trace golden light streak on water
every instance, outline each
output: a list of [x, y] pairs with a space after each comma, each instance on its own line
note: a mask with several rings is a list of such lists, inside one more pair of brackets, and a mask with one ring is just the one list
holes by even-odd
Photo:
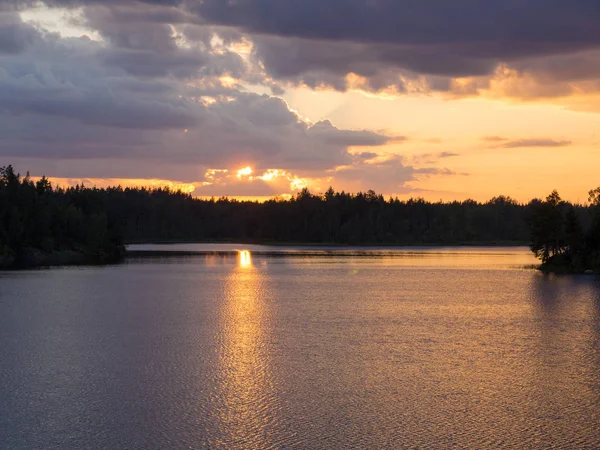
[[239, 252], [239, 264], [228, 277], [226, 287], [226, 300], [222, 312], [223, 343], [220, 358], [220, 381], [223, 398], [220, 414], [223, 444], [230, 448], [270, 448], [268, 428], [274, 417], [274, 410], [276, 404], [270, 368], [270, 357], [266, 343], [265, 330], [266, 311], [264, 277], [260, 270], [252, 265], [250, 251], [244, 250]]
[[238, 255], [239, 257], [239, 266], [242, 267], [248, 267], [252, 266], [252, 264], [251, 253], [247, 250], [241, 250]]

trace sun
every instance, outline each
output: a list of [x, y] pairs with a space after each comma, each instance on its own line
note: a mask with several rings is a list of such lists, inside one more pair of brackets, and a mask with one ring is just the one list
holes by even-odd
[[249, 166], [247, 166], [243, 168], [238, 170], [237, 173], [237, 178], [240, 179], [243, 177], [247, 177], [251, 175], [253, 172], [252, 168]]

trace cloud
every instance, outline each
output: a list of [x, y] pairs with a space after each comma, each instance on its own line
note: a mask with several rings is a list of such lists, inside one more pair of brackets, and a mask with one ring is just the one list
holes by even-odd
[[[433, 0], [420, 1], [358, 0], [341, 4], [335, 0], [308, 0], [301, 2], [283, 2], [279, 0], [243, 0], [232, 2], [206, 0], [199, 3], [190, 3], [190, 9], [210, 23], [233, 27], [254, 36], [256, 57], [262, 61], [268, 73], [275, 78], [312, 87], [328, 86], [341, 91], [352, 87], [346, 78], [350, 72], [364, 78], [362, 89], [377, 91], [392, 86], [397, 92], [424, 89], [472, 93], [487, 87], [499, 67], [506, 64], [520, 74], [540, 78], [540, 84], [546, 85], [551, 77], [561, 84], [543, 88], [545, 96], [558, 95], [567, 82], [598, 77], [600, 73], [594, 53], [584, 54], [600, 46], [599, 5], [595, 0], [576, 0], [568, 5], [558, 0], [535, 0], [527, 2], [516, 0], [493, 0], [485, 2]], [[470, 83], [474, 90], [465, 91], [465, 85], [454, 86], [453, 79], [462, 77], [480, 77]]]
[[[251, 32], [283, 36], [340, 41], [354, 41], [408, 45], [432, 45], [443, 43], [458, 46], [475, 43], [476, 54], [499, 55], [503, 56], [556, 51], [585, 46], [591, 42], [600, 43], [600, 31], [596, 28], [599, 6], [594, 0], [575, 0], [566, 7], [563, 1], [555, 0], [532, 0], [525, 4], [517, 0], [493, 0], [483, 3], [474, 3], [468, 0], [457, 0], [450, 3], [444, 0], [424, 0], [419, 2], [383, 0], [357, 0], [341, 5], [335, 0], [307, 0], [300, 2], [282, 2], [278, 0], [242, 0], [234, 2], [225, 2], [218, 0], [207, 0], [197, 3], [191, 1], [191, 8], [207, 20], [216, 23], [240, 27]], [[562, 27], [556, 27], [556, 23], [561, 23]], [[519, 47], [511, 47], [517, 42]]]
[[[242, 91], [238, 82], [226, 83], [221, 78], [225, 73], [243, 77], [247, 67], [220, 47], [210, 46], [194, 52], [171, 42], [171, 38], [160, 26], [155, 36], [149, 29], [140, 30], [134, 27], [103, 43], [86, 38], [62, 38], [58, 35], [36, 30], [36, 37], [22, 51], [0, 55], [0, 132], [3, 138], [0, 144], [0, 157], [54, 160], [93, 160], [96, 168], [87, 170], [95, 173], [49, 174], [63, 177], [78, 176], [101, 178], [115, 175], [110, 173], [99, 173], [98, 159], [127, 165], [138, 159], [133, 177], [166, 178], [166, 174], [150, 170], [142, 161], [160, 164], [176, 180], [186, 166], [228, 168], [250, 164], [257, 170], [277, 168], [307, 176], [353, 162], [356, 158], [348, 149], [359, 147], [377, 147], [402, 138], [365, 130], [340, 129], [327, 120], [313, 124], [300, 117], [280, 98]], [[28, 27], [15, 14], [9, 17], [18, 29]], [[114, 58], [126, 55], [122, 61]]]
[[509, 141], [499, 145], [498, 147], [505, 148], [514, 148], [537, 147], [562, 147], [569, 146], [573, 143], [570, 141], [560, 140], [556, 140], [544, 138], [539, 138], [537, 139], [524, 139]]
[[289, 183], [270, 183], [266, 181], [257, 179], [249, 180], [238, 180], [233, 176], [229, 176], [218, 183], [207, 185], [198, 184], [193, 192], [193, 196], [208, 197], [218, 197], [222, 196], [235, 197], [243, 196], [254, 197], [273, 197], [281, 194], [290, 192], [290, 188]]
[[[327, 119], [314, 123], [294, 112], [281, 98], [247, 91], [247, 85], [261, 86], [261, 92], [280, 93], [287, 84], [302, 83], [316, 87], [323, 84], [340, 89], [357, 88], [376, 91], [392, 85], [399, 91], [451, 88], [446, 75], [487, 74], [489, 62], [456, 55], [444, 56], [432, 47], [424, 61], [418, 49], [364, 36], [352, 42], [334, 37], [298, 33], [297, 38], [264, 31], [261, 35], [247, 32], [253, 28], [211, 18], [210, 6], [186, 1], [55, 0], [43, 2], [50, 7], [74, 8], [64, 17], [99, 40], [85, 36], [74, 38], [46, 31], [40, 24], [24, 23], [17, 11], [41, 2], [23, 1], [1, 2], [0, 35], [0, 157], [26, 170], [67, 180], [80, 179], [96, 180], [129, 179], [137, 185], [147, 178], [152, 183], [179, 179], [182, 186], [193, 186], [197, 195], [272, 195], [291, 191], [303, 185], [318, 186], [333, 183], [336, 187], [351, 190], [374, 188], [384, 192], [406, 188], [405, 183], [417, 177], [454, 174], [449, 170], [413, 167], [400, 156], [387, 157], [383, 149], [387, 144], [407, 141], [407, 137], [362, 129], [342, 129]], [[236, 169], [249, 165], [257, 175], [243, 180], [235, 177]], [[209, 170], [220, 170], [220, 177], [205, 178]], [[441, 152], [439, 158], [453, 156], [448, 152]]]
[[[151, 0], [124, 2], [117, 0], [44, 0], [47, 7], [81, 8], [80, 24], [97, 31], [114, 47], [106, 60], [138, 76], [162, 76], [166, 74], [182, 77], [203, 76], [197, 71], [231, 71], [237, 79], [263, 84], [280, 96], [286, 86], [297, 85], [343, 91], [350, 89], [394, 94], [440, 92], [453, 97], [480, 95], [525, 99], [552, 98], [564, 104], [560, 97], [600, 91], [600, 8], [595, 0], [575, 0], [568, 4], [559, 0], [491, 0], [486, 2], [431, 0], [416, 2], [409, 0], [353, 0], [342, 5], [336, 0], [308, 0], [301, 2], [274, 0], [241, 0], [233, 2], [218, 0]], [[203, 53], [216, 34], [226, 43], [245, 41], [252, 49], [252, 58], [242, 61], [233, 53], [224, 56], [221, 63]], [[3, 10], [19, 10], [41, 2], [32, 0], [9, 0], [2, 4]], [[28, 41], [25, 35], [15, 41], [0, 39], [3, 44], [17, 52]]]
[[190, 127], [198, 121], [191, 112], [192, 107], [189, 101], [174, 95], [174, 88], [165, 82], [147, 82], [128, 78], [120, 69], [113, 69], [102, 62], [99, 56], [102, 50], [98, 44], [87, 39], [60, 39], [55, 36], [48, 36], [26, 51], [12, 55], [6, 55], [0, 58], [0, 112], [16, 115], [35, 114], [76, 119], [83, 123], [128, 128], [157, 128]]
[[0, 56], [4, 53], [12, 54], [21, 52], [22, 51], [41, 37], [40, 32], [30, 25], [23, 23], [15, 13], [4, 13], [0, 12]]
[[383, 160], [360, 164], [341, 167], [336, 170], [331, 174], [333, 186], [342, 186], [354, 191], [360, 190], [364, 191], [371, 189], [380, 192], [400, 193], [407, 183], [421, 177], [427, 177], [440, 175], [445, 176], [456, 175], [453, 171], [446, 168], [416, 168], [407, 164], [402, 156], [396, 155], [391, 155]]
[[411, 161], [415, 163], [429, 165], [435, 164], [442, 159], [456, 157], [461, 155], [453, 152], [443, 151], [444, 152], [430, 153], [426, 153], [415, 155], [411, 157]]
[[308, 132], [313, 136], [329, 144], [337, 145], [341, 145], [345, 147], [354, 146], [378, 146], [383, 145], [390, 141], [401, 141], [407, 139], [401, 136], [391, 137], [376, 133], [372, 131], [364, 130], [341, 130], [336, 127], [329, 120], [325, 120], [316, 123], [309, 128]]
[[483, 141], [488, 142], [500, 142], [508, 140], [509, 139], [499, 136], [486, 136], [480, 139]]
[[493, 144], [492, 147], [497, 148], [515, 148], [538, 147], [564, 147], [572, 145], [572, 141], [562, 140], [557, 140], [549, 138], [529, 138], [513, 140], [509, 140], [508, 138], [499, 136], [485, 136], [480, 140]]

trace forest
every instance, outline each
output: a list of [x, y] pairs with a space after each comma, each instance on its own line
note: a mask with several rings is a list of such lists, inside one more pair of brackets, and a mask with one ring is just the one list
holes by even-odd
[[77, 186], [65, 188], [55, 187], [44, 177], [34, 182], [29, 176], [22, 177], [9, 166], [0, 168], [0, 253], [6, 261], [22, 261], [32, 254], [50, 255], [71, 252], [99, 262], [118, 260], [124, 253], [123, 244], [139, 242], [230, 241], [254, 243], [369, 245], [529, 245], [547, 267], [553, 264], [586, 269], [597, 264], [595, 251], [581, 250], [596, 248], [600, 221], [598, 217], [600, 190], [591, 202], [591, 206], [573, 205], [562, 201], [556, 192], [544, 200], [535, 199], [523, 204], [502, 195], [483, 203], [472, 200], [447, 202], [428, 202], [419, 198], [404, 200], [384, 197], [372, 191], [351, 194], [330, 189], [323, 194], [312, 194], [306, 188], [288, 200], [277, 198], [261, 203], [224, 198], [199, 199], [185, 193], [164, 188], [133, 188], [117, 186], [104, 189]]
[[125, 252], [120, 232], [108, 216], [106, 205], [99, 203], [96, 194], [85, 195], [86, 189], [55, 189], [45, 176], [34, 183], [29, 176], [22, 177], [10, 166], [0, 168], [0, 267], [23, 267], [47, 265], [104, 263], [121, 260]]

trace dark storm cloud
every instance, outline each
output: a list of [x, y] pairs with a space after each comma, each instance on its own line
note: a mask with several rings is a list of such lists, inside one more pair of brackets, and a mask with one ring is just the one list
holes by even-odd
[[600, 43], [600, 4], [595, 0], [573, 0], [568, 2], [561, 0], [492, 0], [483, 2], [470, 0], [352, 0], [341, 2], [337, 0], [310, 0], [296, 1], [274, 0], [205, 0], [201, 2], [190, 2], [190, 8], [212, 23], [237, 26], [255, 33], [327, 40], [428, 46], [444, 44], [477, 50], [476, 56], [490, 55], [496, 57], [519, 56], [552, 52], [569, 48], [583, 48]]
[[0, 13], [0, 55], [3, 53], [16, 53], [20, 52], [40, 38], [40, 32], [36, 30], [33, 26], [21, 22], [16, 14], [12, 13]]
[[233, 2], [217, 0], [206, 0], [197, 4], [190, 2], [190, 8], [211, 23], [234, 26], [251, 33], [263, 36], [259, 40], [258, 53], [271, 73], [286, 79], [320, 70], [335, 74], [354, 72], [369, 77], [381, 72], [382, 67], [394, 67], [421, 74], [451, 76], [470, 76], [491, 74], [500, 61], [509, 62], [594, 48], [600, 44], [600, 3], [595, 0], [577, 0], [568, 2], [560, 0], [496, 0], [481, 2], [469, 0], [356, 0], [341, 2], [334, 0], [283, 1], [279, 0], [240, 0]]
[[459, 55], [472, 57], [509, 58], [568, 52], [568, 50], [589, 48], [600, 44], [600, 4], [595, 0], [528, 0], [491, 0], [487, 1], [459, 0], [322, 0], [291, 1], [287, 0], [145, 0], [125, 2], [121, 0], [46, 0], [42, 2], [31, 0], [3, 0], [4, 7], [22, 8], [35, 3], [43, 3], [49, 6], [74, 7], [100, 5], [121, 8], [122, 16], [127, 11], [150, 18], [161, 9], [176, 15], [167, 17], [156, 15], [152, 21], [174, 23], [193, 18], [208, 23], [236, 27], [254, 34], [303, 38], [315, 40], [419, 46], [425, 51], [441, 45]]
[[170, 6], [178, 6], [182, 4], [184, 0], [130, 0], [126, 2], [122, 0], [1, 0], [0, 5], [6, 9], [17, 10], [32, 7], [42, 4], [51, 7], [63, 7], [70, 8], [96, 4], [109, 5], [117, 5], [126, 3], [147, 5]]
[[[301, 1], [281, 0], [152, 0], [124, 2], [119, 0], [45, 0], [48, 6], [84, 7], [83, 20], [120, 48], [139, 50], [140, 44], [159, 52], [164, 52], [164, 45], [174, 45], [163, 38], [172, 30], [166, 25], [177, 24], [188, 39], [209, 44], [212, 32], [205, 32], [211, 27], [218, 27], [222, 36], [229, 34], [238, 40], [245, 34], [254, 42], [255, 63], [276, 81], [315, 88], [324, 86], [342, 91], [352, 88], [376, 91], [392, 88], [397, 92], [416, 91], [451, 91], [457, 95], [473, 95], [489, 86], [488, 81], [504, 63], [521, 73], [531, 74], [539, 85], [526, 90], [510, 87], [502, 94], [524, 98], [566, 96], [575, 91], [569, 83], [600, 79], [599, 56], [593, 51], [600, 46], [600, 3], [596, 0], [529, 0], [492, 0], [488, 1], [458, 0], [305, 0]], [[478, 83], [456, 86], [451, 82], [455, 77], [479, 77]], [[350, 85], [346, 77], [351, 72], [364, 78], [359, 85]], [[148, 69], [153, 76], [167, 71], [150, 62]], [[24, 7], [35, 1], [7, 1], [8, 5]], [[180, 71], [187, 76], [186, 59], [179, 54]], [[114, 60], [122, 62], [129, 54], [114, 55]], [[281, 94], [281, 87], [271, 82], [273, 91]], [[131, 72], [137, 64], [124, 65]], [[195, 30], [190, 24], [206, 26]]]

